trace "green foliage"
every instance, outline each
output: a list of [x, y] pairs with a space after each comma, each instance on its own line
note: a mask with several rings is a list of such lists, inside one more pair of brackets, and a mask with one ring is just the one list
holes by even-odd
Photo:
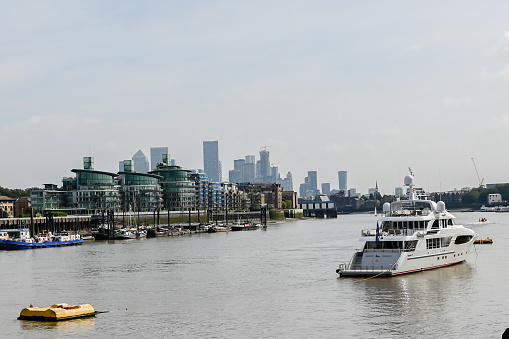
[[474, 189], [469, 192], [465, 194], [463, 194], [462, 199], [461, 197], [463, 203], [477, 203], [479, 200], [479, 192], [475, 189]]
[[0, 196], [6, 196], [11, 198], [28, 197], [30, 196], [30, 191], [35, 188], [28, 188], [24, 190], [20, 189], [12, 189], [4, 188], [0, 186]]
[[488, 194], [494, 194], [498, 193], [502, 195], [502, 201], [509, 201], [509, 184], [500, 184], [488, 189], [482, 187], [474, 188], [469, 192], [465, 194], [463, 194], [462, 199], [462, 203], [472, 203], [487, 204], [488, 200]]
[[282, 200], [282, 208], [284, 209], [288, 209], [292, 208], [292, 201], [290, 200]]
[[67, 213], [66, 212], [56, 211], [49, 211], [49, 213], [50, 213], [54, 216], [67, 216]]

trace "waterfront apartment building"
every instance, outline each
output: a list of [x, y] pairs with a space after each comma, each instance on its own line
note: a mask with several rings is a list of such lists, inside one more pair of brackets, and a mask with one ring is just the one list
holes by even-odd
[[45, 184], [43, 189], [32, 190], [31, 195], [32, 207], [36, 213], [44, 213], [48, 211], [63, 211], [69, 214], [97, 214], [110, 210], [118, 211], [120, 207], [120, 197], [118, 188], [117, 175], [118, 174], [94, 170], [94, 161], [93, 157], [84, 157], [83, 161], [84, 169], [76, 169], [70, 170], [77, 175], [73, 178], [62, 178], [63, 186], [59, 189], [55, 184]]
[[190, 180], [195, 182], [195, 194], [196, 202], [195, 204], [197, 209], [202, 210], [206, 210], [210, 208], [209, 199], [209, 188], [210, 180], [207, 175], [203, 170], [194, 170], [190, 175]]
[[164, 178], [160, 176], [146, 173], [138, 173], [133, 170], [133, 165], [131, 160], [124, 160], [124, 167], [125, 171], [119, 172], [120, 186], [120, 193], [122, 205], [121, 210], [128, 212], [148, 212], [160, 210], [162, 209], [162, 189], [158, 182]]
[[54, 184], [44, 184], [44, 189], [35, 189], [31, 191], [31, 196], [32, 206], [34, 210], [40, 212], [50, 210], [59, 210], [64, 207], [68, 205], [67, 200], [67, 196], [66, 191], [63, 191]]
[[15, 199], [8, 197], [4, 196], [0, 196], [0, 218], [10, 217], [14, 217], [14, 213]]
[[218, 141], [203, 141], [203, 151], [204, 167], [204, 171], [208, 176], [212, 182], [218, 182], [218, 183], [222, 181], [221, 169], [221, 165], [219, 160], [218, 149]]
[[150, 150], [150, 171], [151, 171], [157, 168], [158, 164], [162, 162], [163, 160], [163, 154], [169, 155], [169, 148], [167, 147], [151, 147]]
[[78, 214], [99, 214], [108, 210], [118, 211], [120, 208], [120, 196], [116, 180], [119, 174], [94, 170], [80, 169], [73, 169], [70, 171], [76, 174], [76, 194], [75, 209]]
[[179, 166], [175, 166], [167, 165], [168, 161], [165, 163], [161, 163], [154, 171], [148, 172], [151, 174], [162, 177], [159, 183], [162, 189], [162, 194], [164, 209], [175, 211], [187, 211], [196, 209], [195, 186], [195, 181], [190, 179], [190, 175], [191, 171], [184, 169]]

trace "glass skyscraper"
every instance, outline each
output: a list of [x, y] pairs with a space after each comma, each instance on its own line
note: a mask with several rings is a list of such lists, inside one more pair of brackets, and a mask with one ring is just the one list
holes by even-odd
[[216, 182], [218, 183], [222, 181], [221, 169], [221, 165], [219, 161], [218, 150], [218, 141], [204, 141], [203, 144], [204, 171], [208, 176], [212, 182]]
[[345, 191], [346, 194], [347, 190], [347, 171], [340, 171], [338, 172], [339, 182], [339, 190], [341, 190]]
[[134, 154], [132, 158], [134, 165], [134, 170], [139, 173], [147, 173], [149, 170], [149, 164], [148, 159], [140, 149], [139, 151]]
[[260, 151], [260, 155], [259, 166], [260, 166], [259, 171], [259, 177], [261, 177], [262, 182], [270, 182], [271, 180], [271, 169], [269, 157], [269, 153], [270, 152], [265, 149]]
[[151, 162], [150, 165], [150, 169], [153, 170], [157, 167], [158, 163], [162, 162], [163, 160], [163, 154], [169, 154], [169, 150], [168, 147], [151, 147], [150, 150], [150, 158]]

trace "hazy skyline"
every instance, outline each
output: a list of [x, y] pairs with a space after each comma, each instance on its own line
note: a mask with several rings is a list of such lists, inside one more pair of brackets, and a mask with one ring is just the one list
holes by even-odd
[[485, 183], [509, 182], [509, 161], [503, 152], [509, 140], [509, 109], [506, 104], [509, 81], [509, 3], [499, 1], [484, 3], [469, 1], [385, 2], [309, 1], [258, 1], [250, 3], [230, 1], [43, 1], [3, 2], [0, 14], [0, 139], [1, 145], [0, 186], [10, 188], [40, 187], [45, 183], [61, 184], [62, 177], [74, 176], [70, 169], [82, 167], [82, 156], [94, 156], [96, 170], [116, 172], [119, 160], [130, 159], [139, 148], [147, 155], [151, 146], [168, 146], [172, 157], [185, 169], [203, 168], [202, 142], [217, 139], [225, 179], [235, 160], [256, 153], [266, 145], [272, 162], [283, 173], [292, 172], [295, 191], [309, 171], [318, 171], [318, 183], [331, 182], [331, 189], [338, 188], [338, 170], [348, 170], [348, 187], [364, 193], [377, 182], [381, 193], [390, 194], [412, 167], [416, 185], [432, 191], [478, 186], [472, 156]]

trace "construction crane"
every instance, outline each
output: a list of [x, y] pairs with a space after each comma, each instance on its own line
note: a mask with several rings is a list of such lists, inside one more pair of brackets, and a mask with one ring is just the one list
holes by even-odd
[[479, 187], [482, 188], [484, 187], [483, 182], [484, 182], [484, 178], [481, 179], [481, 178], [477, 169], [476, 164], [473, 157], [472, 159], [471, 157], [472, 163], [473, 161], [474, 166], [478, 179], [479, 183]]

